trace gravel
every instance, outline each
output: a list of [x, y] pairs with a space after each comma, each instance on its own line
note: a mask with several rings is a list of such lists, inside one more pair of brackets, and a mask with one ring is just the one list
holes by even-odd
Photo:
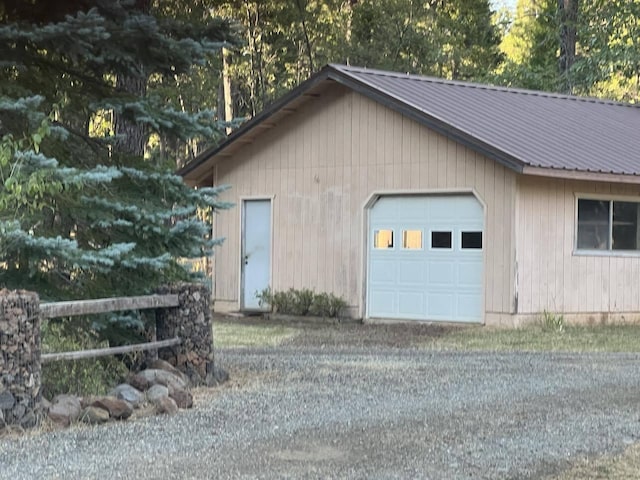
[[618, 453], [640, 436], [639, 354], [594, 354], [439, 352], [407, 348], [289, 346], [266, 349], [230, 349], [217, 352], [217, 362], [231, 372], [232, 380], [224, 387], [196, 392], [196, 408], [170, 417], [150, 417], [96, 427], [77, 426], [65, 431], [37, 433], [0, 439], [0, 479], [174, 478], [443, 478], [538, 478], [560, 472], [579, 457]]

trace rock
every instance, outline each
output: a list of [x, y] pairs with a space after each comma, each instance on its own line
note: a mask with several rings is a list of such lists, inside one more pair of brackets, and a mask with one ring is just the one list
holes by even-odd
[[11, 416], [12, 416], [15, 423], [20, 423], [26, 412], [26, 408], [24, 405], [18, 404], [19, 405], [15, 405], [11, 412]]
[[0, 410], [9, 410], [13, 408], [16, 402], [14, 396], [8, 391], [2, 391], [4, 392], [0, 392]]
[[26, 429], [35, 427], [37, 424], [37, 417], [33, 410], [28, 410], [25, 414], [20, 421], [20, 425], [21, 427]]
[[42, 397], [41, 400], [41, 404], [42, 410], [46, 413], [52, 405], [50, 401], [49, 401], [44, 397]]
[[87, 407], [92, 406], [93, 402], [97, 400], [102, 397], [100, 397], [95, 395], [88, 395], [90, 396], [85, 396], [80, 398], [81, 408], [84, 409]]
[[145, 398], [143, 393], [137, 389], [130, 385], [125, 383], [126, 384], [121, 384], [116, 387], [109, 392], [109, 396], [115, 397], [119, 399], [123, 400], [127, 402], [133, 406], [133, 408], [139, 408], [142, 403], [143, 403]]
[[83, 410], [80, 418], [82, 422], [94, 425], [104, 423], [108, 421], [110, 417], [109, 411], [98, 407], [93, 406], [89, 406]]
[[4, 414], [1, 408], [0, 411], [0, 429], [4, 428], [6, 424], [5, 425]]
[[229, 375], [227, 371], [219, 367], [214, 366], [213, 373], [213, 378], [214, 380], [218, 385], [224, 383], [229, 380]]
[[62, 426], [68, 426], [79, 418], [82, 410], [80, 400], [78, 397], [71, 395], [59, 395], [54, 398], [48, 412], [48, 416], [53, 422]]
[[136, 374], [144, 378], [152, 385], [163, 385], [169, 388], [169, 390], [178, 389], [186, 389], [189, 385], [178, 376], [164, 370], [156, 369], [147, 369]]
[[169, 390], [166, 386], [162, 385], [154, 385], [146, 392], [147, 398], [149, 402], [156, 404], [160, 399], [165, 398], [169, 396]]
[[109, 416], [114, 419], [121, 420], [129, 418], [133, 412], [133, 408], [132, 405], [125, 401], [114, 397], [100, 397], [92, 402], [91, 406], [106, 410], [109, 412]]
[[177, 389], [169, 393], [169, 397], [175, 401], [178, 408], [184, 409], [188, 408], [192, 408], [193, 404], [193, 398], [190, 392], [183, 390]]
[[178, 377], [186, 384], [188, 384], [188, 379], [184, 373], [179, 370], [174, 366], [170, 363], [164, 360], [160, 359], [155, 359], [149, 363], [148, 368], [151, 369], [163, 370], [172, 374]]
[[139, 374], [135, 374], [128, 379], [128, 383], [136, 389], [142, 392], [148, 390], [152, 384], [145, 377]]
[[167, 414], [172, 415], [178, 412], [178, 407], [176, 403], [172, 398], [168, 397], [161, 397], [157, 403], [155, 403], [156, 411], [157, 414]]

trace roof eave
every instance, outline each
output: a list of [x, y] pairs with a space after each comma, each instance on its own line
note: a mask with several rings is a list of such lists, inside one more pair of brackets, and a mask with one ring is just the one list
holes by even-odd
[[551, 178], [555, 178], [580, 181], [594, 181], [633, 184], [640, 184], [640, 175], [636, 174], [613, 173], [575, 170], [559, 169], [540, 167], [524, 166], [522, 174], [529, 176], [533, 176]]

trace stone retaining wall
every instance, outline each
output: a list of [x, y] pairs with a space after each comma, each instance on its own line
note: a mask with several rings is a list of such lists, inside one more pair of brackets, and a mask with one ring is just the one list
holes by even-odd
[[156, 293], [161, 294], [178, 294], [180, 303], [179, 307], [161, 309], [157, 310], [156, 319], [156, 336], [157, 340], [169, 339], [177, 336], [182, 339], [182, 343], [177, 346], [158, 349], [158, 357], [166, 361], [188, 376], [190, 381], [196, 385], [213, 385], [217, 380], [214, 370], [214, 360], [212, 330], [212, 320], [210, 306], [210, 291], [206, 286], [199, 284], [180, 283], [159, 288]]
[[39, 296], [35, 293], [24, 291], [11, 291], [4, 289], [0, 291], [0, 430], [7, 425], [18, 425], [28, 429], [36, 424], [40, 414], [41, 363], [40, 362], [41, 348]]
[[[8, 425], [15, 425], [29, 429], [37, 424], [42, 412], [41, 385], [41, 362], [40, 303], [37, 293], [22, 291], [11, 291], [4, 289], [0, 291], [0, 432]], [[158, 341], [179, 336], [183, 341], [181, 345], [160, 349], [157, 357], [169, 362], [188, 377], [193, 385], [211, 385], [219, 381], [218, 371], [214, 371], [214, 359], [212, 337], [212, 321], [210, 307], [210, 293], [207, 287], [200, 284], [181, 283], [158, 289], [159, 294], [175, 293], [179, 296], [180, 306], [173, 308], [160, 308], [156, 310], [155, 329]]]

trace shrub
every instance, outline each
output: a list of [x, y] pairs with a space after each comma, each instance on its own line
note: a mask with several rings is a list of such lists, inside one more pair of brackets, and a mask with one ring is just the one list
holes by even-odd
[[347, 303], [344, 299], [333, 294], [322, 293], [315, 296], [311, 310], [314, 315], [333, 318], [336, 317], [340, 317], [347, 305]]
[[308, 315], [314, 302], [316, 295], [313, 291], [309, 289], [305, 289], [299, 290], [289, 289], [292, 299], [292, 306], [293, 314], [298, 315]]
[[268, 288], [256, 294], [259, 301], [260, 306], [269, 306], [270, 310], [277, 313], [303, 316], [308, 315], [314, 315], [326, 317], [339, 317], [346, 307], [347, 303], [343, 298], [333, 294], [323, 293], [317, 294], [309, 289], [304, 289], [298, 290], [291, 288], [287, 291], [275, 292]]
[[[128, 369], [123, 361], [110, 356], [95, 359], [75, 360], [65, 360], [46, 363], [42, 365], [42, 393], [48, 400], [58, 394], [97, 395], [104, 394], [128, 375]], [[75, 328], [72, 322], [51, 320], [42, 324], [42, 348], [44, 353], [82, 350], [109, 346], [104, 342], [98, 342], [95, 336], [88, 331]]]

